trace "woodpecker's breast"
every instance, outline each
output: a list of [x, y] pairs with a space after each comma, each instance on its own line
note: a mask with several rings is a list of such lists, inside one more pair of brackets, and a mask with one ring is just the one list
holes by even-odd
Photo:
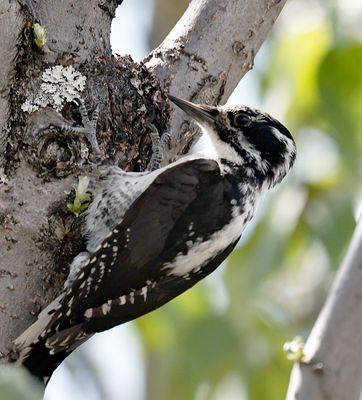
[[172, 261], [164, 264], [161, 270], [166, 270], [166, 273], [170, 275], [181, 276], [188, 276], [191, 272], [196, 273], [212, 259], [240, 237], [245, 226], [245, 214], [240, 211], [239, 207], [233, 207], [231, 219], [229, 221], [225, 221], [225, 225], [220, 229], [210, 234], [208, 239], [205, 240], [203, 237], [198, 237], [196, 232], [194, 230], [192, 221], [190, 222], [189, 229], [189, 235], [188, 239], [185, 243], [185, 249], [179, 252]]
[[225, 250], [230, 245], [239, 239], [247, 224], [253, 216], [257, 197], [253, 187], [244, 183], [241, 184], [231, 177], [225, 177], [225, 180], [229, 180], [231, 186], [225, 185], [223, 193], [218, 202], [217, 196], [214, 197], [215, 202], [205, 203], [202, 212], [207, 215], [208, 209], [212, 209], [209, 220], [204, 218], [200, 219], [200, 215], [197, 212], [194, 220], [190, 220], [186, 228], [184, 223], [180, 228], [180, 236], [183, 240], [179, 242], [178, 251], [170, 261], [164, 263], [162, 269], [168, 275], [179, 276], [188, 278], [189, 273], [196, 273], [209, 264], [210, 261]]

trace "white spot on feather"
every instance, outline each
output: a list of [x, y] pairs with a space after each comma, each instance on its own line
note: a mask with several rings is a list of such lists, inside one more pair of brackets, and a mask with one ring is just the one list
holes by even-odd
[[102, 307], [102, 313], [105, 315], [109, 313], [111, 309], [111, 301], [107, 301], [109, 302], [103, 304]]
[[89, 310], [88, 308], [84, 314], [85, 318], [91, 318], [93, 314], [93, 310], [91, 307]]
[[142, 287], [141, 291], [141, 295], [143, 295], [144, 300], [146, 303], [147, 295], [148, 288], [149, 287], [146, 286]]
[[135, 293], [133, 292], [131, 292], [129, 296], [129, 300], [131, 304], [134, 304], [135, 300]]

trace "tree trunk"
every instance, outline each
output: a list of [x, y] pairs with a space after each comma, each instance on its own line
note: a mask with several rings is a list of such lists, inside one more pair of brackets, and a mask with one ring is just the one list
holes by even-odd
[[[71, 261], [83, 246], [79, 232], [80, 218], [75, 218], [67, 209], [67, 203], [72, 202], [73, 190], [79, 175], [86, 175], [92, 178], [92, 186], [96, 185], [100, 164], [116, 164], [125, 169], [136, 171], [145, 169], [151, 154], [148, 123], [153, 123], [162, 134], [169, 123], [170, 108], [166, 100], [167, 91], [184, 98], [213, 104], [225, 102], [243, 75], [252, 67], [254, 57], [287, 0], [230, 0], [225, 4], [216, 0], [193, 0], [182, 18], [162, 44], [139, 65], [128, 58], [114, 58], [109, 41], [111, 24], [116, 8], [122, 1], [19, 0], [0, 3], [0, 97], [0, 349], [4, 354], [14, 338], [32, 323], [37, 313], [60, 292]], [[173, 116], [170, 123], [172, 131], [179, 133], [172, 144], [166, 163], [186, 152], [197, 135], [180, 116]], [[99, 149], [88, 140], [81, 104], [85, 104], [90, 122], [96, 120], [96, 107], [100, 112], [96, 130]], [[46, 44], [34, 30], [34, 22], [47, 29]]]

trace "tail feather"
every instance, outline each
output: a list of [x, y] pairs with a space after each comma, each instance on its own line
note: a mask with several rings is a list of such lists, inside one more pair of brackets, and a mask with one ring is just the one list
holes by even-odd
[[53, 313], [57, 310], [64, 295], [60, 295], [41, 312], [38, 316], [37, 320], [17, 338], [14, 341], [14, 345], [15, 349], [19, 356], [17, 362], [22, 363], [23, 359], [28, 356], [28, 351], [30, 351], [32, 345], [40, 341], [50, 323], [52, 319]]
[[83, 332], [80, 325], [79, 325], [67, 330], [68, 332], [63, 331], [61, 335], [55, 335], [50, 338], [41, 340], [27, 348], [21, 362], [31, 373], [39, 378], [46, 384], [49, 380], [55, 370], [67, 356], [71, 354], [80, 344], [89, 339], [93, 335], [88, 335]]
[[36, 321], [14, 341], [14, 352], [16, 355], [16, 364], [22, 364], [34, 375], [40, 379], [46, 384], [54, 371], [65, 358], [77, 347], [93, 335], [87, 334], [83, 331], [83, 324], [75, 325], [67, 329], [62, 330], [50, 336], [49, 337], [52, 327], [52, 318], [60, 303], [64, 296], [62, 294], [40, 313]]

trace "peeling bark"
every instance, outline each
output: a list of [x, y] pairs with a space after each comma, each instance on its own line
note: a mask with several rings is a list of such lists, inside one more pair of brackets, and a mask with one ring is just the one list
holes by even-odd
[[[6, 175], [0, 184], [0, 351], [5, 352], [9, 343], [31, 323], [39, 310], [58, 294], [67, 272], [67, 266], [83, 245], [76, 230], [80, 222], [67, 212], [66, 203], [72, 200], [71, 190], [76, 183], [78, 175], [88, 175], [96, 181], [100, 164], [116, 164], [128, 170], [143, 170], [149, 160], [151, 150], [148, 123], [155, 125], [161, 133], [166, 130], [170, 109], [166, 101], [166, 90], [187, 99], [200, 100], [213, 104], [224, 102], [245, 72], [252, 67], [254, 56], [274, 23], [286, 0], [232, 0], [223, 5], [215, 0], [194, 0], [183, 17], [163, 43], [140, 65], [127, 58], [116, 59], [112, 56], [109, 40], [111, 23], [118, 1], [20, 0], [0, 10], [0, 16], [5, 22], [4, 29], [0, 28], [0, 33], [8, 32], [9, 40], [0, 42], [1, 68], [1, 95], [5, 99], [0, 108], [0, 124], [3, 128], [0, 138], [0, 166]], [[54, 65], [71, 66], [87, 78], [85, 89], [81, 96], [91, 115], [98, 106], [100, 116], [96, 127], [100, 154], [95, 154], [86, 138], [67, 135], [63, 128], [64, 124], [82, 127], [80, 108], [73, 102], [68, 102], [59, 113], [47, 106], [29, 114], [21, 109], [25, 101], [41, 87], [43, 71]], [[193, 133], [175, 141], [167, 159], [172, 160], [186, 151], [194, 139]], [[47, 43], [41, 51], [35, 46], [32, 27], [35, 21], [48, 29]], [[188, 124], [177, 115], [171, 122], [173, 130], [182, 133], [190, 129]]]

